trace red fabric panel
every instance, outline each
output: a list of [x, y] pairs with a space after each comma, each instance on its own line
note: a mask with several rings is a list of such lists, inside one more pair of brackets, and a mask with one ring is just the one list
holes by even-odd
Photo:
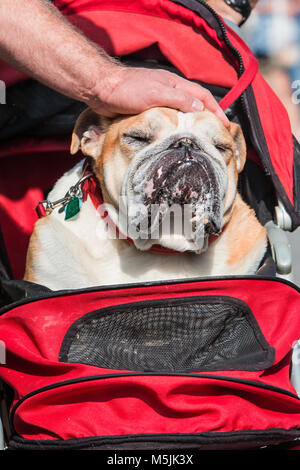
[[253, 83], [253, 89], [264, 133], [271, 156], [272, 165], [291, 203], [293, 204], [293, 144], [291, 128], [288, 113], [277, 96], [268, 85], [260, 74], [257, 74]]
[[106, 436], [138, 434], [224, 432], [279, 428], [290, 429], [296, 426], [300, 416], [299, 400], [288, 396], [279, 397], [277, 392], [265, 390], [248, 385], [208, 378], [154, 376], [148, 377], [133, 377], [111, 378], [92, 381], [88, 383], [78, 383], [40, 394], [23, 403], [19, 409], [15, 422], [17, 430], [24, 438], [45, 439], [71, 439], [75, 437]]
[[[215, 31], [207, 25], [205, 21], [195, 15], [187, 9], [168, 1], [152, 0], [145, 2], [138, 1], [122, 2], [115, 0], [61, 0], [57, 0], [55, 4], [69, 20], [75, 24], [91, 39], [100, 45], [111, 55], [122, 56], [157, 44], [164, 56], [189, 78], [197, 79], [229, 87], [235, 83], [237, 75], [232, 65], [224, 56], [224, 44], [218, 39]], [[16, 82], [19, 73], [8, 66], [2, 68], [0, 64], [0, 72], [6, 79], [8, 85]], [[174, 50], [174, 38], [176, 38], [176, 47]], [[211, 44], [211, 37], [216, 42]], [[22, 74], [19, 79], [24, 78]]]
[[[276, 350], [275, 364], [266, 371], [249, 372], [245, 371], [226, 371], [206, 372], [205, 378], [144, 376], [108, 378], [60, 387], [29, 398], [18, 408], [14, 423], [18, 433], [28, 438], [47, 439], [140, 433], [179, 432], [218, 432], [255, 429], [290, 428], [299, 427], [300, 413], [300, 399], [272, 390], [261, 389], [250, 384], [232, 383], [229, 378], [254, 381], [264, 385], [274, 386], [295, 394], [289, 380], [289, 364], [291, 347], [298, 337], [300, 329], [299, 294], [290, 286], [279, 281], [228, 279], [168, 285], [122, 288], [100, 292], [88, 292], [37, 301], [15, 308], [0, 317], [0, 338], [5, 342], [7, 354], [6, 363], [0, 370], [0, 377], [15, 389], [16, 400], [39, 388], [68, 380], [119, 372], [86, 365], [59, 363], [58, 358], [60, 347], [67, 330], [75, 320], [88, 312], [98, 308], [137, 301], [187, 296], [212, 295], [222, 295], [239, 298], [249, 305], [266, 339]], [[212, 375], [219, 375], [226, 380], [208, 378]]]
[[[94, 11], [92, 12], [83, 12], [79, 15], [69, 15], [68, 19], [83, 31], [86, 35], [99, 44], [112, 56], [121, 56], [131, 54], [137, 51], [147, 49], [156, 44], [162, 54], [189, 79], [196, 79], [206, 82], [230, 88], [236, 81], [237, 75], [233, 67], [224, 57], [224, 51], [208, 44], [206, 35], [201, 35], [198, 31], [178, 22], [156, 17], [133, 13], [124, 13], [120, 15], [118, 11]], [[176, 48], [174, 48], [174, 37], [176, 37]]]
[[35, 210], [37, 203], [44, 198], [44, 192], [50, 189], [63, 172], [72, 167], [79, 159], [69, 156], [69, 142], [63, 139], [52, 140], [34, 139], [22, 139], [18, 141], [11, 141], [0, 145], [0, 185], [1, 189], [0, 198], [0, 222], [14, 277], [19, 280], [23, 278], [27, 247], [37, 216]]

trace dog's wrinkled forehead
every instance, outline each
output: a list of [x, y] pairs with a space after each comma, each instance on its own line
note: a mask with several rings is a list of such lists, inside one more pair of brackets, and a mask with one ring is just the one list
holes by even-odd
[[133, 116], [121, 116], [114, 118], [108, 118], [99, 115], [88, 109], [79, 116], [72, 134], [71, 153], [75, 154], [80, 148], [84, 155], [90, 156], [95, 160], [99, 159], [103, 164], [117, 154], [121, 154], [129, 159], [133, 158], [141, 150], [145, 150], [151, 145], [160, 143], [171, 144], [177, 139], [193, 137], [197, 142], [198, 147], [206, 146], [203, 150], [209, 152], [208, 145], [215, 146], [222, 145], [234, 149], [234, 141], [238, 142], [238, 125], [231, 123], [231, 129], [226, 129], [218, 118], [211, 112], [207, 110], [195, 113], [184, 113], [169, 108], [157, 107]]
[[114, 131], [114, 127], [118, 126], [120, 141], [121, 146], [133, 148], [135, 142], [137, 147], [142, 147], [167, 138], [171, 135], [188, 135], [192, 134], [208, 143], [216, 144], [218, 140], [230, 144], [232, 140], [231, 136], [226, 130], [219, 119], [213, 113], [206, 111], [199, 113], [184, 113], [174, 110], [166, 108], [155, 108], [130, 118], [123, 118], [116, 120], [107, 134], [108, 139]]

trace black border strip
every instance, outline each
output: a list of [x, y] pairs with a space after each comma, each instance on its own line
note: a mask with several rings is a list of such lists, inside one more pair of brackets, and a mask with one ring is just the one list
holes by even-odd
[[183, 433], [131, 435], [105, 436], [101, 436], [67, 439], [69, 440], [39, 440], [25, 439], [15, 435], [11, 439], [8, 446], [9, 450], [154, 450], [171, 449], [220, 450], [220, 446], [226, 450], [264, 447], [268, 445], [273, 446], [283, 444], [293, 446], [300, 445], [300, 429], [295, 429], [272, 428], [264, 430], [246, 430], [226, 432], [206, 432], [197, 434]]
[[144, 288], [173, 285], [178, 284], [209, 282], [228, 281], [233, 280], [241, 280], [276, 282], [286, 285], [292, 288], [300, 294], [300, 286], [298, 286], [292, 282], [285, 279], [276, 277], [251, 275], [247, 276], [235, 275], [237, 276], [218, 276], [206, 278], [173, 279], [161, 281], [154, 281], [125, 284], [117, 284], [100, 286], [78, 289], [68, 289], [55, 291], [51, 291], [43, 296], [39, 296], [30, 298], [23, 299], [5, 306], [0, 309], [0, 315], [4, 314], [17, 307], [41, 300], [45, 300], [57, 297], [69, 296], [88, 293], [103, 292], [111, 290], [118, 290], [129, 289]]
[[[68, 329], [62, 342], [59, 354], [59, 361], [69, 363], [68, 356], [69, 350], [74, 337], [79, 331], [83, 324], [87, 322], [91, 318], [114, 314], [123, 313], [133, 308], [144, 308], [147, 306], [153, 307], [181, 305], [198, 303], [202, 304], [213, 303], [221, 303], [238, 308], [242, 311], [244, 317], [252, 331], [257, 342], [261, 349], [259, 353], [264, 355], [263, 361], [257, 363], [255, 365], [235, 362], [231, 365], [231, 360], [225, 361], [223, 366], [219, 363], [212, 367], [201, 367], [200, 370], [191, 369], [185, 370], [178, 370], [177, 372], [185, 373], [221, 370], [227, 371], [232, 370], [254, 371], [263, 370], [269, 367], [273, 364], [275, 357], [275, 349], [268, 343], [263, 334], [255, 317], [247, 303], [238, 298], [222, 295], [215, 295], [207, 296], [174, 297], [170, 297], [161, 299], [152, 299], [141, 301], [126, 303], [93, 310], [79, 317]], [[124, 370], [124, 368], [118, 369], [114, 367], [109, 367], [115, 370]], [[83, 363], [94, 366], [96, 365], [92, 363]], [[168, 370], [164, 372], [168, 375]]]

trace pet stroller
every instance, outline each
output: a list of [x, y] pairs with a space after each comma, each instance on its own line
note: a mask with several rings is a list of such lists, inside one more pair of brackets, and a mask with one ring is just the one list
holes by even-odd
[[242, 40], [205, 3], [194, 0], [135, 0], [121, 2], [114, 0], [57, 0], [55, 4], [67, 18], [112, 55], [129, 64], [170, 69], [207, 87], [218, 100], [230, 119], [241, 124], [248, 146], [247, 162], [241, 178], [239, 190], [268, 230], [269, 249], [256, 274], [252, 276], [233, 276], [140, 284], [104, 286], [78, 290], [51, 291], [43, 286], [22, 281], [26, 249], [36, 216], [34, 208], [63, 172], [75, 164], [69, 153], [70, 133], [82, 106], [45, 88], [1, 63], [2, 78], [9, 86], [0, 132], [1, 180], [0, 209], [3, 240], [1, 246], [1, 267], [0, 366], [3, 432], [1, 438], [3, 448], [24, 450], [125, 449], [221, 449], [296, 448], [300, 437], [299, 363], [300, 311], [299, 288], [291, 282], [292, 262], [284, 230], [294, 231], [300, 224], [300, 153], [298, 144], [292, 135], [286, 111], [258, 71], [257, 61]]

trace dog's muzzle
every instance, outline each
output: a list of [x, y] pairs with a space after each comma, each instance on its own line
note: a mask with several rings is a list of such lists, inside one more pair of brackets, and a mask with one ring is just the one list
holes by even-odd
[[[168, 210], [174, 206], [181, 207], [191, 222], [194, 233], [201, 232], [202, 236], [219, 233], [222, 227], [223, 209], [223, 200], [225, 195], [227, 183], [227, 175], [226, 168], [221, 160], [213, 158], [200, 149], [196, 141], [190, 138], [185, 137], [176, 140], [165, 149], [160, 152], [141, 161], [137, 167], [132, 170], [131, 176], [128, 180], [127, 194], [131, 195], [130, 203], [142, 204], [145, 210], [130, 213], [130, 223], [141, 226], [144, 219], [148, 219], [147, 226], [152, 228], [161, 222]], [[160, 208], [157, 215], [153, 217], [153, 208]], [[194, 226], [198, 223], [198, 228]]]

